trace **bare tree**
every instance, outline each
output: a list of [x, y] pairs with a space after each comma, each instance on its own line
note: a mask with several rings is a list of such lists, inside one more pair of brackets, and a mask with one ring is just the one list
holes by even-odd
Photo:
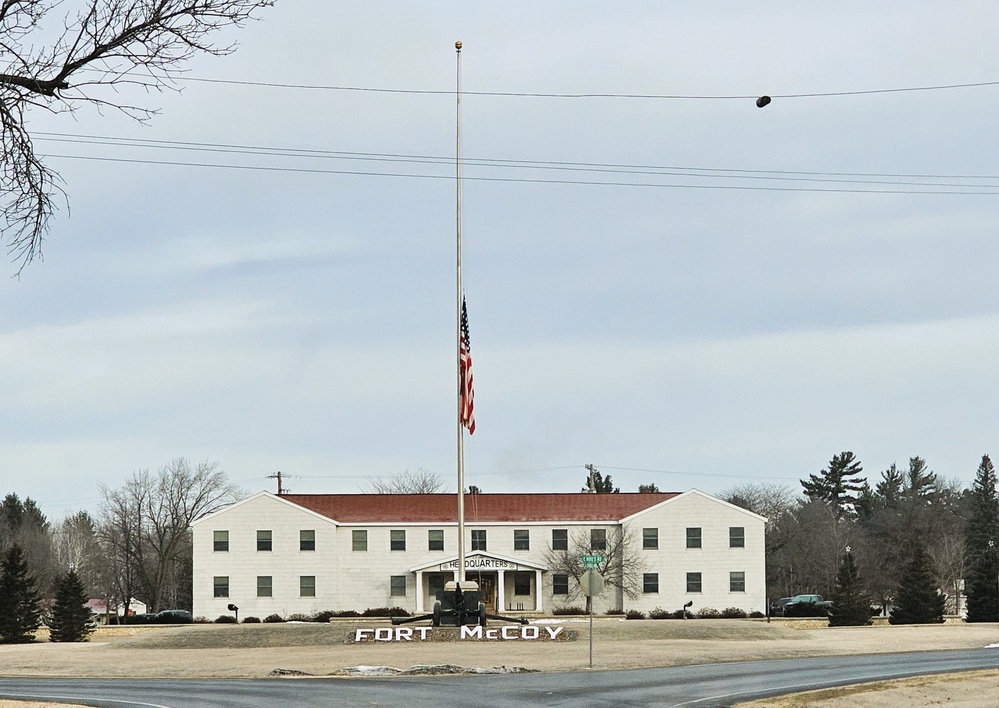
[[415, 472], [408, 469], [388, 479], [378, 478], [371, 482], [365, 492], [375, 494], [430, 494], [448, 491], [447, 485], [439, 474], [421, 467]]
[[121, 566], [119, 573], [123, 584], [137, 580], [141, 596], [152, 612], [159, 610], [164, 600], [188, 596], [186, 591], [176, 586], [177, 580], [188, 577], [187, 567], [191, 561], [190, 524], [199, 518], [241, 498], [243, 492], [232, 484], [216, 462], [201, 462], [194, 469], [185, 458], [178, 458], [154, 475], [147, 470], [136, 471], [120, 491], [103, 488], [102, 519], [111, 525], [105, 529], [105, 538]]
[[[588, 571], [581, 559], [585, 555], [601, 555], [604, 559], [595, 568], [604, 579], [606, 585], [617, 589], [622, 597], [633, 599], [641, 595], [643, 588], [643, 574], [647, 567], [640, 550], [640, 544], [636, 529], [630, 528], [607, 529], [601, 548], [593, 546], [593, 538], [589, 530], [578, 530], [571, 534], [565, 550], [546, 549], [544, 558], [550, 573], [565, 574], [577, 581], [569, 584], [569, 600], [580, 597], [579, 579]], [[592, 605], [592, 597], [586, 597], [585, 612], [590, 613]]]
[[[84, 104], [115, 108], [140, 121], [148, 120], [156, 111], [147, 107], [127, 105], [102, 97], [126, 84], [157, 90], [172, 87], [187, 60], [199, 53], [225, 55], [235, 50], [235, 44], [216, 44], [212, 37], [225, 28], [240, 27], [260, 9], [272, 5], [275, 0], [0, 0], [0, 166], [0, 211], [6, 221], [0, 228], [12, 256], [24, 266], [38, 255], [57, 198], [65, 196], [59, 176], [37, 157], [25, 117], [32, 108], [58, 113], [74, 110]], [[62, 30], [50, 35], [52, 26], [61, 26]]]

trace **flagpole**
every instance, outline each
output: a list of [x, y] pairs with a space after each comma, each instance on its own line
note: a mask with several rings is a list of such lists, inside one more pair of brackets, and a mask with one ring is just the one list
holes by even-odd
[[462, 364], [461, 360], [462, 336], [462, 257], [461, 164], [461, 42], [455, 42], [456, 55], [456, 283], [456, 329], [457, 335], [456, 348], [458, 380], [457, 413], [457, 463], [458, 561], [458, 573], [459, 589], [464, 584], [465, 576], [464, 474], [462, 401]]

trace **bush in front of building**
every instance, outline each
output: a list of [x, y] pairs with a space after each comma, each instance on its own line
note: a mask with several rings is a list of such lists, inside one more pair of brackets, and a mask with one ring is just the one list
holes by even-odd
[[250, 617], [246, 617], [241, 621], [244, 623], [261, 623], [261, 622], [260, 618], [253, 616], [248, 616]]
[[343, 618], [351, 618], [360, 617], [362, 614], [354, 610], [339, 610], [341, 611], [332, 612], [330, 617]]
[[584, 608], [576, 606], [566, 606], [562, 607], [557, 607], [552, 610], [552, 615], [583, 615], [587, 614]]
[[221, 624], [236, 623], [237, 621], [235, 617], [231, 615], [221, 615], [213, 621], [217, 624]]
[[610, 616], [620, 616], [626, 614], [623, 609], [607, 609], [604, 614]]
[[706, 608], [700, 608], [694, 615], [699, 619], [718, 619], [722, 617], [722, 613], [714, 608], [704, 607]]
[[657, 607], [650, 611], [648, 615], [650, 619], [670, 619], [673, 613], [660, 607]]
[[626, 619], [632, 620], [636, 620], [645, 619], [645, 614], [640, 611], [632, 609], [627, 611], [625, 615]]
[[365, 610], [361, 614], [362, 617], [408, 617], [411, 613], [400, 607], [384, 607], [380, 608], [369, 608]]
[[263, 621], [265, 623], [280, 623], [284, 622], [284, 618], [279, 615], [277, 613], [266, 616]]
[[310, 614], [298, 613], [293, 613], [287, 617], [286, 621], [291, 622], [312, 622], [317, 620], [314, 619], [315, 615]]
[[748, 617], [754, 619], [760, 619], [765, 617], [764, 613], [759, 611], [754, 611], [750, 613], [749, 613]]
[[742, 619], [747, 617], [747, 613], [740, 608], [730, 607], [721, 611], [721, 617], [728, 619]]

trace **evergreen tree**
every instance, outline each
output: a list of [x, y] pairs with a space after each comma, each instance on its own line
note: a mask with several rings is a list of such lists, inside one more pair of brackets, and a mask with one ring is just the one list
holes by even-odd
[[86, 605], [88, 597], [83, 585], [74, 568], [58, 580], [55, 601], [50, 622], [50, 640], [54, 642], [83, 642], [93, 632], [95, 624], [90, 610]]
[[639, 485], [638, 490], [639, 493], [661, 493], [658, 487], [655, 483], [651, 483], [646, 485]]
[[620, 493], [620, 487], [614, 487], [611, 474], [604, 476], [601, 472], [591, 465], [586, 465], [588, 472], [586, 486], [581, 490], [582, 492], [605, 493]]
[[837, 575], [836, 587], [832, 597], [833, 605], [829, 612], [829, 626], [863, 626], [871, 623], [870, 603], [864, 592], [862, 581], [851, 550], [848, 546]]
[[39, 593], [36, 589], [34, 578], [29, 572], [27, 562], [20, 546], [14, 544], [6, 552], [0, 565], [0, 643], [25, 643], [34, 641], [34, 632], [40, 625]]
[[827, 502], [834, 510], [838, 519], [853, 514], [853, 508], [857, 500], [855, 494], [863, 490], [864, 479], [860, 475], [864, 470], [852, 451], [844, 451], [838, 455], [834, 455], [827, 468], [822, 470], [818, 475], [812, 474], [808, 480], [800, 480], [805, 494], [810, 500]]
[[946, 597], [939, 592], [936, 581], [932, 572], [930, 559], [923, 543], [917, 539], [913, 544], [913, 551], [911, 559], [903, 571], [894, 607], [889, 618], [889, 624], [915, 624], [942, 623], [945, 606]]
[[978, 469], [973, 487], [968, 494], [969, 515], [965, 531], [965, 549], [966, 567], [965, 582], [967, 601], [967, 622], [995, 622], [999, 617], [999, 497], [997, 493], [997, 474], [988, 455], [984, 455]]

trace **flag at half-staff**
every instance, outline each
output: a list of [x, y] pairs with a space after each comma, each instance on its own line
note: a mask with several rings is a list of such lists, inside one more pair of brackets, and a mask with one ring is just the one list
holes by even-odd
[[459, 374], [460, 400], [460, 424], [468, 429], [469, 434], [474, 434], [475, 429], [474, 410], [474, 396], [468, 320], [465, 300], [463, 296], [462, 301], [460, 329]]

